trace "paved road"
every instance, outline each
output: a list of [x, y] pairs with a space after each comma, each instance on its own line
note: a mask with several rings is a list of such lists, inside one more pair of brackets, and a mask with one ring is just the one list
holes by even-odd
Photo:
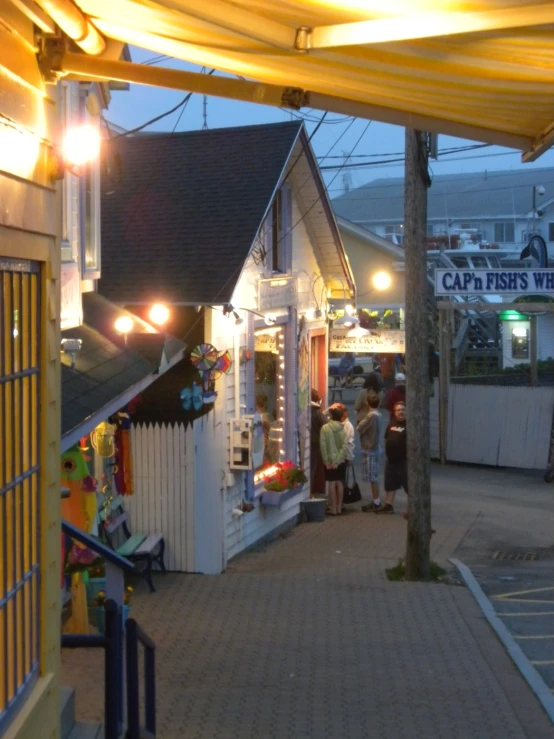
[[[469, 483], [467, 489], [467, 504], [475, 506], [478, 515], [455, 555], [469, 566], [500, 617], [526, 655], [550, 688], [554, 690], [554, 486], [544, 483], [541, 471], [529, 472], [502, 470], [484, 470], [459, 468]], [[437, 470], [438, 478], [445, 474], [443, 470]]]

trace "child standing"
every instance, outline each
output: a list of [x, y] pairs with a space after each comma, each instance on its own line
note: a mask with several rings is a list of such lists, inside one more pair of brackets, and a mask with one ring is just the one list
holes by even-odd
[[379, 510], [383, 507], [380, 499], [379, 484], [379, 475], [381, 455], [382, 415], [379, 410], [380, 398], [375, 395], [369, 395], [367, 406], [367, 415], [360, 422], [357, 427], [360, 438], [362, 450], [362, 478], [364, 482], [371, 484], [372, 502], [361, 507], [363, 512], [373, 512]]
[[332, 405], [329, 410], [330, 420], [321, 428], [320, 437], [320, 446], [322, 458], [325, 466], [325, 479], [329, 484], [329, 506], [331, 515], [340, 515], [342, 509], [343, 489], [343, 482], [345, 478], [346, 466], [347, 438], [341, 420], [343, 414], [341, 409]]

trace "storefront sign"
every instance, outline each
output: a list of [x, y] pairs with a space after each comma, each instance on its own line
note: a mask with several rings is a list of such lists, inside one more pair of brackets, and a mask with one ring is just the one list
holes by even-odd
[[267, 333], [255, 333], [255, 352], [270, 352], [278, 355], [278, 345], [277, 341], [280, 330], [272, 329], [268, 329]]
[[392, 353], [405, 354], [405, 332], [398, 330], [380, 330], [370, 331], [369, 335], [359, 336], [348, 336], [350, 329], [344, 328], [342, 329], [332, 329], [330, 332], [330, 344], [329, 351], [342, 353], [349, 352], [353, 352], [358, 354], [367, 353]]
[[259, 310], [262, 311], [279, 308], [283, 308], [295, 305], [297, 300], [297, 279], [292, 277], [284, 276], [277, 276], [274, 278], [259, 280]]
[[82, 321], [82, 310], [80, 286], [80, 276], [79, 265], [76, 263], [62, 263], [61, 268], [61, 330], [78, 327]]
[[513, 269], [480, 269], [474, 270], [436, 269], [435, 274], [435, 295], [440, 296], [498, 294], [533, 294], [537, 295], [554, 293], [554, 269], [539, 269], [535, 270]]

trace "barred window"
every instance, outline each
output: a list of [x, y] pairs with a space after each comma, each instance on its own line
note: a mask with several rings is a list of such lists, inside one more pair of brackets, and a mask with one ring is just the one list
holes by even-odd
[[39, 477], [40, 451], [39, 447], [40, 323], [40, 289], [38, 264], [28, 261], [0, 259], [0, 731], [16, 709], [19, 701], [37, 677], [39, 665]]

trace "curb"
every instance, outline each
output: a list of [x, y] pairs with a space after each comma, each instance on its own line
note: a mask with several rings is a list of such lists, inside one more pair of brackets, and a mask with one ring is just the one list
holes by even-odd
[[489, 624], [493, 629], [514, 663], [545, 710], [550, 720], [554, 723], [554, 695], [530, 662], [505, 625], [496, 613], [490, 601], [483, 591], [470, 569], [460, 561], [454, 558], [449, 558], [450, 562], [456, 567], [469, 590], [477, 602]]

